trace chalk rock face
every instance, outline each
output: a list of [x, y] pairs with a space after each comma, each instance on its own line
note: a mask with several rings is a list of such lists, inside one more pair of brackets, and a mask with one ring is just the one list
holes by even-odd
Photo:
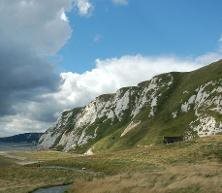
[[199, 136], [205, 136], [214, 135], [218, 133], [222, 132], [222, 120], [218, 117], [217, 119], [217, 116], [222, 116], [222, 79], [220, 79], [216, 81], [211, 81], [204, 84], [197, 88], [194, 92], [195, 94], [190, 97], [186, 103], [181, 106], [181, 109], [184, 109], [185, 112], [188, 112], [189, 110], [193, 110], [195, 114], [196, 119], [190, 123], [190, 128], [191, 126], [192, 130], [196, 131]]
[[56, 147], [62, 149], [66, 151], [82, 146], [86, 144], [97, 137], [97, 133], [100, 129], [100, 123], [109, 122], [107, 129], [112, 125], [117, 122], [121, 122], [127, 118], [130, 120], [137, 116], [143, 108], [147, 108], [149, 112], [147, 117], [155, 116], [155, 112], [157, 111], [158, 99], [161, 98], [162, 94], [168, 90], [172, 84], [173, 80], [173, 76], [170, 74], [166, 74], [163, 79], [161, 75], [160, 77], [154, 77], [152, 80], [141, 83], [138, 86], [122, 88], [113, 94], [105, 94], [98, 97], [93, 101], [83, 108], [79, 108], [63, 112], [57, 121], [56, 126], [49, 129], [44, 134], [41, 138], [39, 142], [39, 149], [47, 149]]
[[184, 135], [187, 140], [195, 136], [202, 136], [214, 135], [222, 132], [222, 62], [220, 61], [201, 69], [188, 73], [169, 73], [156, 76], [150, 80], [140, 83], [136, 86], [120, 88], [116, 93], [101, 95], [84, 107], [74, 109], [62, 112], [55, 125], [47, 130], [40, 139], [38, 147], [41, 149], [47, 149], [54, 148], [58, 150], [70, 151], [71, 150], [84, 153], [89, 151], [91, 156], [94, 151], [101, 151], [111, 149], [118, 149], [131, 147], [136, 145], [156, 143], [161, 142], [162, 136], [180, 135]]

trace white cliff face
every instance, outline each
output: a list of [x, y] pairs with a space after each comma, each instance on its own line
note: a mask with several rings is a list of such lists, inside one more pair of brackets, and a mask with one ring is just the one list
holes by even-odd
[[53, 131], [47, 131], [46, 133], [42, 135], [39, 141], [39, 143], [38, 148], [42, 150], [43, 149], [48, 149], [52, 147], [53, 147], [56, 142], [57, 138], [61, 135], [58, 133], [59, 134], [54, 134], [53, 136]]
[[129, 117], [132, 121], [129, 125], [124, 131], [121, 136], [123, 137], [125, 135], [138, 125], [140, 122], [134, 123], [133, 119], [140, 113], [141, 109], [145, 108], [149, 108], [149, 114], [147, 114], [147, 118], [154, 117], [157, 110], [158, 102], [163, 92], [168, 90], [173, 83], [173, 77], [171, 74], [167, 74], [163, 77], [155, 77], [149, 81], [140, 84], [136, 87], [129, 87], [123, 88], [119, 90], [114, 94], [104, 95], [97, 97], [94, 101], [90, 102], [87, 106], [81, 109], [75, 114], [71, 111], [65, 112], [64, 111], [58, 120], [54, 129], [48, 130], [42, 137], [40, 141], [39, 147], [46, 149], [56, 147], [54, 148], [62, 147], [63, 150], [68, 151], [77, 147], [84, 146], [91, 140], [95, 139], [100, 129], [98, 125], [93, 131], [91, 130], [96, 121], [102, 119], [104, 123], [105, 121], [110, 120], [111, 124], [115, 121], [121, 122], [124, 116]]
[[130, 93], [129, 89], [124, 93], [123, 91], [119, 90], [118, 90], [116, 94], [110, 98], [109, 97], [109, 101], [105, 101], [99, 98], [99, 97], [94, 101], [93, 101], [88, 105], [87, 105], [81, 113], [77, 115], [76, 120], [77, 120], [75, 126], [76, 128], [83, 127], [89, 124], [93, 124], [97, 118], [101, 118], [106, 117], [107, 119], [111, 119], [114, 120], [114, 118], [119, 118], [117, 119], [121, 120], [124, 111], [128, 109]]
[[200, 137], [203, 137], [212, 135], [216, 135], [218, 133], [222, 132], [222, 122], [218, 122], [214, 117], [209, 116], [203, 117], [204, 116], [200, 117], [195, 121], [193, 123], [192, 121], [190, 125], [193, 130], [197, 132]]
[[115, 107], [114, 112], [116, 116], [120, 121], [124, 113], [124, 111], [128, 109], [129, 108], [128, 104], [129, 106], [130, 90], [127, 90], [121, 98], [121, 94], [120, 90], [116, 92], [118, 93], [117, 94], [114, 100]]
[[[168, 81], [164, 82], [161, 78], [155, 77], [151, 81], [146, 83], [145, 86], [129, 87], [118, 90], [115, 94], [105, 95], [98, 97], [93, 101], [91, 102], [85, 107], [81, 109], [74, 115], [72, 111], [64, 112], [62, 114], [58, 120], [54, 129], [48, 130], [42, 137], [40, 141], [39, 147], [45, 149], [56, 147], [62, 147], [64, 151], [68, 151], [77, 147], [82, 146], [86, 144], [91, 140], [95, 139], [99, 130], [99, 126], [93, 131], [88, 132], [94, 123], [99, 119], [104, 119], [102, 121], [111, 120], [111, 123], [115, 121], [122, 121], [124, 116], [129, 116], [132, 118], [136, 116], [144, 106], [148, 105], [150, 109], [150, 114], [146, 116], [155, 116], [156, 107], [158, 104], [158, 99], [161, 95], [159, 90], [164, 88], [168, 89], [172, 83], [173, 77], [168, 73]], [[123, 134], [123, 136], [138, 124], [137, 123], [128, 127]], [[127, 110], [131, 109], [131, 113], [126, 115]], [[130, 102], [134, 97], [136, 101]], [[139, 95], [137, 90], [140, 90]]]
[[[152, 101], [156, 90], [158, 86], [157, 83], [157, 78], [153, 78], [149, 84], [143, 89], [139, 97], [137, 97], [136, 101], [135, 108], [132, 112], [133, 117], [135, 117], [145, 105], [147, 103]], [[152, 95], [150, 99], [148, 93], [151, 92], [152, 92]], [[153, 110], [154, 106], [154, 104], [152, 108]]]
[[[55, 148], [67, 151], [81, 147], [86, 147], [88, 150], [87, 156], [92, 154], [92, 150], [88, 144], [94, 144], [100, 136], [101, 132], [110, 128], [117, 123], [124, 123], [116, 129], [120, 129], [120, 134], [118, 134], [120, 139], [125, 139], [131, 131], [140, 128], [139, 126], [145, 120], [140, 120], [141, 115], [148, 120], [154, 121], [158, 114], [159, 106], [160, 104], [165, 102], [169, 92], [169, 90], [171, 95], [174, 90], [175, 76], [171, 73], [157, 76], [150, 80], [139, 84], [139, 86], [122, 88], [115, 93], [100, 96], [84, 107], [63, 112], [57, 121], [55, 126], [46, 131], [46, 133], [39, 139], [39, 148], [44, 149]], [[191, 130], [196, 132], [200, 137], [204, 136], [213, 135], [222, 132], [222, 122], [218, 119], [216, 115], [222, 115], [222, 80], [217, 81], [210, 81], [197, 87], [192, 90], [187, 90], [180, 92], [188, 98], [184, 101], [179, 99], [176, 104], [175, 107], [168, 111], [170, 121], [176, 120], [180, 116], [190, 112], [194, 113], [194, 119], [189, 123], [187, 125]]]
[[[120, 121], [124, 115], [124, 113], [129, 107], [130, 89], [126, 90], [127, 91], [122, 90], [118, 90], [116, 94], [108, 96], [108, 100], [104, 99], [102, 96], [97, 98], [86, 106], [86, 107], [80, 110], [74, 117], [72, 111], [64, 115], [64, 112], [57, 121], [55, 128], [47, 131], [42, 137], [40, 141], [39, 148], [46, 149], [54, 147], [56, 140], [58, 140], [56, 147], [62, 147], [66, 151], [76, 148], [77, 146], [81, 146], [87, 144], [89, 140], [96, 138], [99, 128], [97, 127], [92, 134], [87, 133], [88, 128], [94, 124], [97, 119], [101, 119], [108, 120], [114, 121], [115, 118]], [[72, 117], [71, 123], [71, 128], [69, 128], [70, 117]], [[58, 141], [59, 136], [60, 138]]]
[[188, 99], [188, 101], [181, 105], [181, 111], [183, 112], [187, 112], [191, 109], [191, 105], [193, 105], [193, 109], [195, 113], [196, 119], [197, 120], [190, 122], [190, 127], [192, 130], [197, 132], [198, 136], [202, 137], [205, 136], [214, 135], [222, 132], [222, 122], [217, 120], [216, 119], [215, 117], [210, 115], [211, 114], [218, 114], [222, 115], [222, 84], [221, 86], [222, 81], [220, 80], [216, 82], [211, 81], [206, 83], [206, 84], [200, 86], [199, 88], [195, 89], [196, 94], [192, 96]]
[[162, 92], [168, 90], [173, 83], [173, 77], [170, 73], [166, 75], [167, 77], [167, 81], [162, 79], [161, 77], [155, 77], [152, 79], [151, 80], [148, 85], [145, 86], [142, 91], [136, 99], [135, 106], [135, 107], [132, 111], [131, 115], [134, 117], [138, 114], [140, 113], [141, 109], [148, 105], [148, 106], [150, 109], [149, 117], [153, 117], [155, 114], [158, 103], [159, 98], [162, 96]]
[[191, 106], [194, 102], [196, 98], [196, 95], [194, 95], [190, 97], [188, 101], [183, 104], [182, 103], [181, 110], [183, 112], [188, 112], [190, 109], [190, 104]]
[[67, 126], [69, 121], [74, 122], [74, 120], [69, 120], [73, 114], [73, 112], [71, 111], [66, 111], [61, 114], [57, 120], [56, 125], [56, 126], [49, 129], [42, 135], [39, 141], [38, 149], [47, 149], [51, 148], [58, 143], [58, 137], [59, 139], [64, 131], [64, 127]]

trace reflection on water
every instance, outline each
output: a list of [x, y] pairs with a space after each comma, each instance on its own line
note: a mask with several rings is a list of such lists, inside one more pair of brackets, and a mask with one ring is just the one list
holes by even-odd
[[46, 188], [42, 188], [35, 191], [32, 193], [64, 193], [69, 187], [69, 185], [63, 185], [61, 186], [57, 186]]

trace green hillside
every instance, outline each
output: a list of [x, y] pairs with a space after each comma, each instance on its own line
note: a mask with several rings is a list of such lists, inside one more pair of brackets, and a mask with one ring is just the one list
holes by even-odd
[[124, 149], [140, 145], [146, 145], [162, 143], [164, 136], [183, 136], [185, 141], [193, 138], [214, 135], [222, 132], [222, 61], [219, 61], [192, 72], [182, 73], [175, 72], [158, 75], [148, 81], [144, 81], [136, 86], [122, 88], [113, 94], [105, 94], [98, 97], [85, 107], [72, 110], [63, 113], [55, 127], [48, 130], [40, 140], [39, 148], [53, 148], [68, 151], [73, 151], [81, 153], [88, 152], [88, 153]]

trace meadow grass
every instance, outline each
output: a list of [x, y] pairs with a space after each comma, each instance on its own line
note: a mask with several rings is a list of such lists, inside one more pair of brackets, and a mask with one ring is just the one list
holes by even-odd
[[18, 155], [19, 159], [23, 158], [30, 161], [43, 161], [57, 159], [65, 159], [68, 157], [73, 157], [73, 155], [71, 154], [61, 152], [49, 151], [44, 151], [39, 152], [35, 151], [36, 152], [12, 152], [8, 154], [14, 158], [14, 159], [0, 156], [0, 193], [26, 193], [30, 192], [35, 189], [41, 187], [45, 187], [53, 185], [67, 184], [73, 182], [75, 178], [83, 177], [85, 174], [76, 170], [77, 171], [68, 170], [50, 169], [39, 167], [39, 165], [35, 165], [31, 164], [23, 166], [16, 163], [20, 163], [16, 158]]
[[199, 164], [197, 165], [189, 165], [177, 166], [169, 167], [161, 171], [145, 172], [138, 172], [134, 173], [130, 172], [107, 177], [98, 179], [94, 179], [91, 181], [77, 180], [74, 184], [72, 188], [71, 192], [76, 193], [136, 193], [196, 193], [218, 193], [222, 192], [221, 187], [222, 189], [221, 181], [222, 177], [222, 173], [221, 165], [213, 164]]
[[202, 138], [195, 141], [189, 142], [178, 143], [166, 145], [158, 145], [140, 146], [131, 149], [111, 152], [96, 154], [92, 156], [81, 156], [70, 158], [64, 159], [60, 159], [44, 162], [43, 161], [42, 165], [53, 165], [69, 167], [81, 168], [85, 168], [96, 171], [103, 172], [106, 174], [117, 174], [121, 172], [133, 171], [158, 170], [172, 165], [181, 164], [192, 164], [204, 162], [220, 162], [222, 159], [222, 136], [211, 136], [213, 137]]
[[178, 143], [167, 145], [158, 145], [138, 146], [132, 149], [102, 153], [91, 156], [82, 156], [68, 153], [51, 151], [19, 152], [13, 154], [21, 157], [25, 157], [28, 160], [33, 161], [37, 160], [41, 162], [24, 166], [17, 165], [13, 160], [4, 157], [0, 157], [0, 192], [3, 193], [20, 193], [26, 193], [36, 188], [46, 186], [68, 183], [73, 183], [70, 193], [150, 193], [158, 192], [163, 193], [207, 193], [210, 188], [210, 193], [221, 192], [222, 168], [222, 136], [218, 135], [199, 139], [195, 141], [189, 142]]
[[8, 154], [12, 156], [19, 157], [23, 158], [30, 161], [47, 161], [59, 159], [71, 158], [78, 155], [74, 154], [58, 151], [39, 151], [35, 150], [37, 151], [17, 151], [9, 152]]
[[[202, 138], [192, 142], [171, 144], [172, 145], [165, 145], [145, 146], [127, 150], [81, 158], [71, 161], [68, 159], [63, 165], [75, 167], [84, 167], [104, 172], [108, 175], [103, 178], [96, 178], [88, 180], [84, 179], [79, 179], [75, 182], [71, 191], [73, 193], [127, 193], [209, 193], [218, 193], [222, 192], [222, 140], [222, 136], [214, 136], [210, 137]], [[59, 165], [59, 162], [55, 163]]]

